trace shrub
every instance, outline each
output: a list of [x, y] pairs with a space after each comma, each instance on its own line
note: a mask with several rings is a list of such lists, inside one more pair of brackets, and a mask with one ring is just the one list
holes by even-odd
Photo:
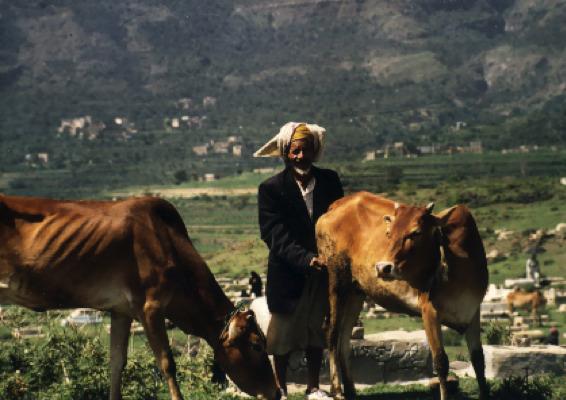
[[485, 329], [485, 334], [487, 343], [491, 345], [499, 345], [508, 344], [510, 341], [510, 332], [507, 326], [503, 324], [492, 322]]
[[2, 374], [2, 378], [0, 381], [0, 398], [7, 399], [15, 400], [26, 399], [29, 390], [28, 385], [23, 376], [19, 373], [13, 373], [9, 374]]
[[504, 378], [500, 383], [496, 384], [492, 390], [492, 397], [501, 400], [546, 400], [552, 398], [552, 380], [546, 376], [530, 378], [513, 376], [515, 377]]
[[189, 177], [186, 171], [184, 170], [177, 170], [174, 174], [175, 184], [179, 185], [180, 184], [184, 182], [188, 181]]
[[[61, 330], [54, 329], [43, 339], [16, 341], [0, 341], [0, 399], [20, 400], [49, 400], [53, 399], [64, 400], [82, 399], [87, 400], [107, 400], [109, 393], [109, 356], [107, 347], [103, 345], [98, 337], [93, 337], [81, 331], [69, 329]], [[132, 400], [156, 400], [163, 397], [167, 387], [157, 366], [153, 354], [147, 346], [140, 346], [129, 353], [128, 362], [123, 375], [122, 392], [125, 398]], [[218, 386], [210, 384], [210, 371], [213, 359], [212, 350], [204, 345], [198, 356], [193, 359], [183, 354], [176, 354], [178, 381], [183, 391], [193, 399], [230, 398], [220, 392]]]
[[457, 332], [451, 329], [447, 329], [449, 330], [444, 330], [442, 334], [443, 336], [443, 341], [444, 345], [449, 346], [458, 346], [462, 344], [462, 341], [463, 337]]

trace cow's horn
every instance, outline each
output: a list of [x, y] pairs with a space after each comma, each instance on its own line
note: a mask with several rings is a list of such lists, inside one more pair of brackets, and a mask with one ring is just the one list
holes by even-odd
[[435, 202], [430, 202], [426, 207], [426, 212], [430, 214], [431, 213], [433, 209], [435, 204], [433, 203]]
[[400, 206], [401, 205], [397, 202], [395, 202], [394, 205], [394, 209], [397, 210]]

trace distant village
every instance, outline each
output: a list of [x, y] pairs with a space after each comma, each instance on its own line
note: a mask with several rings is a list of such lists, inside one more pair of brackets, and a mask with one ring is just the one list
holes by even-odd
[[472, 153], [479, 154], [483, 153], [482, 141], [472, 141], [466, 146], [454, 146], [438, 145], [434, 144], [421, 146], [409, 146], [403, 142], [395, 142], [391, 144], [388, 144], [378, 149], [367, 151], [364, 160], [367, 161], [374, 160], [378, 158], [404, 157], [408, 158], [412, 158], [420, 156], [439, 154]]
[[[65, 134], [79, 139], [94, 140], [105, 137], [126, 141], [132, 138], [138, 132], [134, 122], [123, 116], [116, 116], [106, 121], [98, 120], [89, 115], [70, 118], [61, 119], [59, 127], [57, 129], [58, 134]], [[183, 129], [202, 129], [206, 120], [206, 115], [191, 115], [190, 113], [197, 110], [197, 106], [194, 100], [190, 98], [182, 98], [177, 100], [175, 104], [178, 111], [175, 115], [165, 117], [163, 121], [165, 131], [172, 132]], [[206, 110], [216, 106], [217, 98], [210, 96], [205, 96], [202, 100], [200, 110]]]
[[[120, 141], [128, 141], [138, 133], [135, 123], [124, 116], [117, 116], [105, 121], [99, 120], [89, 115], [61, 119], [59, 125], [56, 130], [58, 135], [67, 135], [74, 138], [92, 141], [104, 138]], [[368, 150], [363, 156], [363, 161], [368, 161], [398, 157], [412, 158], [440, 154], [483, 153], [484, 149], [481, 141], [471, 141], [468, 145], [456, 146], [434, 144], [416, 146], [403, 142], [396, 142], [387, 144], [379, 148]], [[204, 96], [200, 102], [187, 97], [178, 99], [175, 103], [177, 112], [163, 119], [164, 130], [171, 133], [204, 128], [207, 118], [205, 111], [216, 107], [217, 98], [212, 96]], [[249, 155], [241, 136], [231, 135], [222, 139], [212, 140], [191, 147], [193, 154], [198, 157], [223, 156], [241, 158]], [[46, 152], [25, 154], [24, 162], [28, 165], [33, 167], [49, 165], [50, 155]], [[525, 153], [538, 150], [538, 146], [521, 146], [514, 148], [501, 150], [501, 154], [516, 153]], [[467, 127], [467, 123], [463, 121], [457, 121], [452, 128], [455, 132]], [[414, 131], [421, 125], [416, 122], [412, 122], [407, 129]], [[207, 181], [215, 178], [207, 177]]]

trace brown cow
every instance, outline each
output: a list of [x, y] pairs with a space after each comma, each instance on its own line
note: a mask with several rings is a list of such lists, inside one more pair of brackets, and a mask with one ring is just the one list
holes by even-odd
[[316, 226], [319, 255], [327, 266], [329, 275], [330, 320], [328, 333], [332, 390], [337, 397], [343, 397], [337, 367], [341, 369], [345, 398], [355, 399], [355, 388], [349, 365], [350, 335], [366, 296], [391, 311], [422, 317], [441, 387], [441, 399], [447, 399], [446, 381], [448, 370], [448, 360], [443, 348], [441, 323], [465, 335], [483, 400], [488, 394], [484, 371], [485, 367], [480, 335], [479, 307], [487, 289], [488, 273], [484, 249], [472, 215], [464, 206], [455, 206], [435, 216], [431, 214], [432, 204], [425, 208], [405, 206], [367, 192], [361, 192], [336, 201], [327, 213], [320, 218]]
[[520, 308], [531, 309], [531, 313], [533, 320], [536, 320], [539, 326], [542, 326], [541, 316], [539, 310], [543, 309], [546, 303], [546, 299], [538, 289], [532, 292], [526, 292], [520, 289], [516, 289], [512, 292], [508, 293], [506, 300], [508, 305], [510, 315], [512, 315], [515, 308]]
[[0, 303], [16, 304], [38, 311], [69, 308], [87, 307], [111, 312], [111, 384], [110, 399], [121, 399], [120, 387], [122, 372], [126, 362], [128, 337], [133, 319], [141, 321], [160, 368], [166, 379], [171, 398], [177, 400], [183, 399], [176, 380], [176, 369], [169, 345], [165, 324], [166, 317], [186, 333], [203, 337], [214, 350], [215, 358], [237, 385], [250, 394], [272, 399], [278, 398], [274, 377], [265, 349], [265, 340], [251, 311], [237, 310], [225, 295], [205, 263], [193, 246], [181, 217], [171, 204], [159, 198], [136, 198], [116, 202], [100, 201], [63, 201], [0, 195]]

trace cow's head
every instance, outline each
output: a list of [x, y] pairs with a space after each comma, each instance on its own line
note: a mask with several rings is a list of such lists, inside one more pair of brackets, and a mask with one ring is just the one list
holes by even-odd
[[220, 344], [215, 350], [215, 356], [222, 367], [238, 387], [250, 395], [272, 400], [281, 398], [275, 382], [273, 371], [266, 352], [266, 339], [259, 326], [252, 310], [236, 310], [229, 319], [220, 337]]
[[419, 288], [425, 287], [434, 275], [438, 267], [440, 260], [438, 229], [439, 222], [436, 217], [432, 215], [433, 202], [425, 207], [414, 207], [396, 204], [394, 214], [384, 216], [386, 228], [386, 249], [383, 259], [379, 260], [375, 265], [378, 278], [386, 280], [404, 280], [413, 286]]

